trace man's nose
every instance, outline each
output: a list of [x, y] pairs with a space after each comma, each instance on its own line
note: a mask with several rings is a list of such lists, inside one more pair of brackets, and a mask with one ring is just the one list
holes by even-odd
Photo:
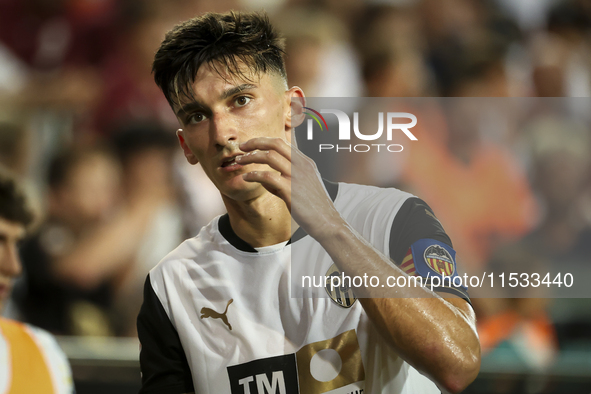
[[214, 141], [217, 146], [224, 147], [232, 141], [238, 141], [238, 128], [235, 120], [230, 114], [223, 112], [214, 114], [212, 123], [212, 132]]
[[22, 266], [21, 264], [17, 246], [15, 245], [8, 245], [4, 250], [4, 252], [0, 258], [0, 272], [4, 275], [10, 277], [16, 277], [20, 275], [22, 271]]

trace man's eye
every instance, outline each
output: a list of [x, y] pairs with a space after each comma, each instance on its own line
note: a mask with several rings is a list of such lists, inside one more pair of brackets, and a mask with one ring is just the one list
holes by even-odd
[[196, 124], [201, 122], [206, 119], [205, 115], [201, 113], [197, 113], [192, 115], [187, 118], [187, 124]]
[[251, 100], [251, 98], [246, 96], [238, 96], [235, 101], [238, 106], [244, 106], [250, 102]]

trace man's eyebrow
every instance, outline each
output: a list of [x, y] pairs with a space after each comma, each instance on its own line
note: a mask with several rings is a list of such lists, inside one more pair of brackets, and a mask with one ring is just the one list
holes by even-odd
[[176, 111], [176, 115], [178, 118], [182, 118], [184, 114], [185, 115], [194, 112], [197, 110], [205, 111], [203, 110], [207, 109], [200, 103], [195, 101], [186, 104]]
[[[206, 107], [197, 101], [193, 101], [184, 105], [176, 111], [176, 115], [178, 118], [182, 118], [182, 116], [187, 114], [198, 110], [202, 111], [206, 111], [208, 109]], [[228, 89], [223, 92], [220, 97], [220, 100], [224, 100], [236, 94], [243, 92], [243, 91], [257, 88], [257, 86], [253, 84], [249, 84], [245, 83]]]
[[241, 91], [257, 88], [257, 86], [252, 84], [242, 84], [237, 86], [236, 86], [225, 91], [224, 91], [220, 97], [221, 100], [224, 100], [234, 95], [243, 92]]

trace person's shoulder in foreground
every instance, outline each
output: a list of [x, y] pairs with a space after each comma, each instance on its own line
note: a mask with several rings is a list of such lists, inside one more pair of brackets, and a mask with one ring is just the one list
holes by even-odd
[[[74, 391], [70, 368], [67, 360], [54, 338], [49, 333], [36, 327], [0, 317], [0, 393], [11, 393], [69, 394]], [[19, 241], [25, 236], [26, 228], [34, 218], [26, 206], [24, 195], [19, 191], [13, 178], [0, 168], [0, 311], [10, 296], [13, 280], [22, 272], [17, 247]]]
[[[199, 164], [220, 192], [228, 213], [213, 220], [197, 237], [187, 241], [153, 269], [146, 280], [143, 305], [137, 320], [141, 345], [142, 393], [336, 393], [429, 393], [461, 391], [476, 378], [480, 365], [480, 349], [474, 317], [465, 288], [452, 286], [398, 287], [395, 298], [387, 298], [378, 286], [341, 284], [330, 286], [336, 278], [374, 278], [400, 283], [414, 276], [432, 283], [434, 276], [458, 276], [452, 243], [432, 211], [424, 201], [398, 190], [322, 182], [314, 163], [297, 149], [293, 131], [303, 120], [304, 92], [298, 87], [288, 88], [283, 57], [283, 43], [265, 15], [257, 13], [208, 13], [180, 24], [167, 34], [152, 64], [155, 79], [179, 119], [178, 139], [189, 164]], [[310, 275], [324, 278], [320, 293], [300, 288], [305, 296], [294, 295], [294, 284]]]

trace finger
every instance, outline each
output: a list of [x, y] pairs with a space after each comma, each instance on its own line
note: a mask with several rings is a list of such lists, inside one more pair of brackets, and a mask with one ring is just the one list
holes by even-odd
[[267, 171], [253, 171], [242, 175], [243, 179], [248, 182], [258, 182], [270, 192], [284, 200], [291, 210], [291, 188], [290, 181], [283, 177], [279, 173]]
[[283, 175], [289, 177], [291, 176], [291, 162], [275, 151], [271, 150], [256, 150], [235, 158], [236, 162], [242, 165], [245, 165], [253, 163], [266, 164]]
[[286, 158], [291, 161], [291, 145], [284, 140], [280, 138], [264, 137], [257, 137], [259, 138], [254, 138], [245, 142], [240, 145], [240, 149], [244, 152], [250, 152], [256, 150], [272, 150], [277, 152]]

